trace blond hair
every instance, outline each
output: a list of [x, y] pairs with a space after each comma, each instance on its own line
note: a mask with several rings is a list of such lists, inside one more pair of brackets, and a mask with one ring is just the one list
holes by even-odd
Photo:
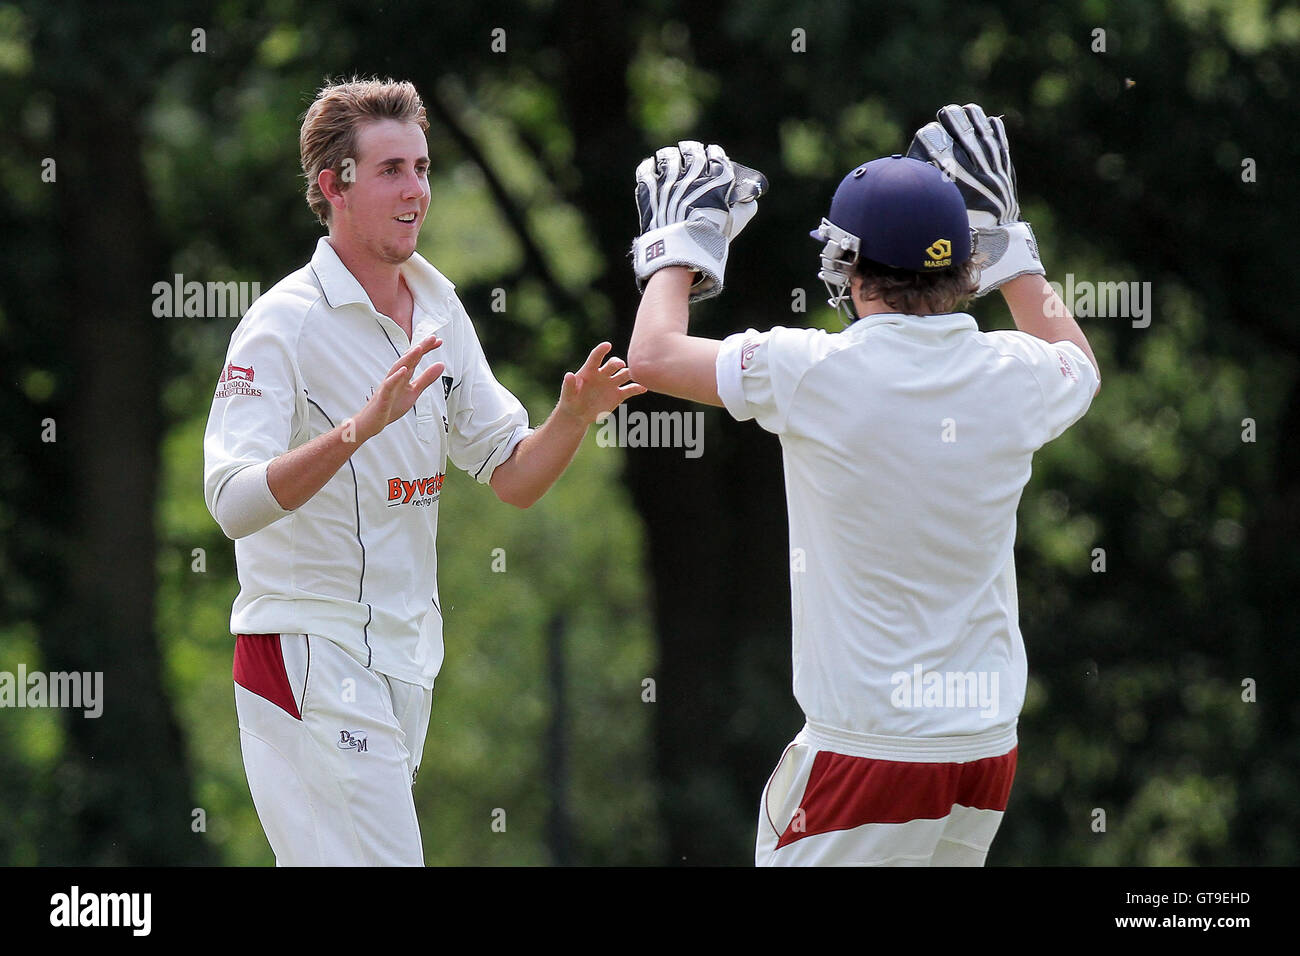
[[[307, 182], [306, 201], [322, 225], [328, 226], [331, 207], [318, 185], [319, 174], [326, 168], [341, 174], [345, 160], [356, 161], [358, 131], [362, 123], [385, 119], [417, 123], [424, 132], [429, 128], [425, 109], [418, 93], [411, 82], [354, 77], [348, 80], [327, 81], [304, 116], [300, 132], [300, 154], [302, 170]], [[348, 182], [345, 178], [340, 187], [346, 190]]]

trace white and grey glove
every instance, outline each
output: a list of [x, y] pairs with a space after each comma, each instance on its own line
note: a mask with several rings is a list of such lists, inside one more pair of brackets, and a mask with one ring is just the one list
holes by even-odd
[[720, 146], [682, 140], [677, 146], [665, 147], [639, 165], [636, 172], [636, 199], [642, 233], [633, 243], [632, 254], [639, 292], [653, 273], [666, 266], [687, 266], [699, 274], [691, 289], [689, 301], [695, 302], [721, 293], [730, 240], [741, 231], [756, 212], [758, 198], [767, 190], [767, 182], [760, 172], [732, 162]]
[[1015, 172], [1011, 161], [1005, 128], [1001, 117], [988, 118], [980, 106], [970, 103], [963, 107], [948, 105], [937, 111], [937, 122], [930, 122], [917, 131], [906, 155], [935, 165], [959, 187], [965, 201], [972, 232], [972, 263], [980, 270], [980, 281], [976, 296], [982, 296], [1014, 278], [1028, 274], [1045, 274], [1030, 224], [1021, 221]]

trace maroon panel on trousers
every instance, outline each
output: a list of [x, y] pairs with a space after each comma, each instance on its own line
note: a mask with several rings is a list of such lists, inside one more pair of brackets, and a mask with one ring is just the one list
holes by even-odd
[[1004, 811], [1014, 777], [1017, 752], [1015, 748], [1007, 754], [964, 763], [918, 763], [861, 758], [824, 751], [817, 753], [800, 806], [802, 817], [797, 813], [778, 841], [778, 848], [810, 835], [853, 828], [872, 823], [902, 823], [918, 819], [940, 819], [947, 816], [954, 805]]
[[259, 634], [255, 635], [237, 635], [233, 667], [233, 677], [235, 683], [275, 704], [295, 718], [301, 720], [301, 715], [295, 701], [285, 668], [279, 634]]

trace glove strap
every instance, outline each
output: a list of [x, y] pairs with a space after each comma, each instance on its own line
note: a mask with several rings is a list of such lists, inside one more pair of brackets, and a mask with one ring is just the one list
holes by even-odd
[[729, 244], [722, 233], [713, 223], [697, 219], [674, 223], [645, 232], [633, 242], [632, 253], [638, 289], [642, 293], [651, 275], [663, 268], [671, 266], [685, 266], [698, 272], [699, 276], [691, 289], [689, 301], [694, 302], [721, 294]]
[[1028, 222], [1015, 222], [1000, 226], [973, 229], [972, 261], [980, 270], [977, 297], [983, 296], [1018, 276], [1032, 274], [1045, 275], [1032, 229]]

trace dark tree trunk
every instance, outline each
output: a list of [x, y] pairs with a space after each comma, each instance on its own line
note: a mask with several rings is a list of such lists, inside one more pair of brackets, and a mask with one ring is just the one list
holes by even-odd
[[167, 273], [144, 176], [139, 125], [143, 103], [112, 84], [56, 88], [54, 103], [57, 174], [55, 208], [61, 236], [61, 282], [37, 314], [69, 369], [66, 410], [56, 419], [57, 441], [51, 449], [67, 479], [59, 513], [64, 524], [56, 580], [51, 584], [40, 638], [45, 670], [103, 673], [103, 713], [96, 720], [65, 709], [66, 749], [56, 783], [60, 830], [41, 862], [56, 864], [168, 864], [209, 862], [212, 856], [201, 833], [194, 831], [187, 757], [163, 682], [161, 656], [154, 630], [156, 576], [154, 517], [162, 421], [158, 402], [172, 320], [153, 317], [151, 287]]
[[[737, 864], [751, 861], [759, 792], [786, 741], [800, 725], [790, 695], [788, 549], [783, 488], [777, 442], [751, 424], [739, 426], [718, 410], [705, 412], [703, 455], [687, 460], [682, 449], [630, 449], [625, 479], [646, 527], [659, 658], [656, 668], [655, 750], [669, 862], [691, 864]], [[645, 143], [631, 124], [627, 70], [636, 26], [615, 6], [593, 11], [580, 3], [559, 5], [558, 15], [565, 66], [562, 93], [576, 144], [582, 202], [609, 265], [596, 285], [614, 305], [616, 352], [624, 354], [639, 301], [626, 253], [637, 228], [632, 174], [639, 159], [664, 143]], [[743, 288], [729, 288], [704, 334], [724, 336], [756, 302]], [[633, 402], [634, 410], [698, 412], [702, 408], [651, 394]], [[759, 308], [771, 315], [770, 301]]]

